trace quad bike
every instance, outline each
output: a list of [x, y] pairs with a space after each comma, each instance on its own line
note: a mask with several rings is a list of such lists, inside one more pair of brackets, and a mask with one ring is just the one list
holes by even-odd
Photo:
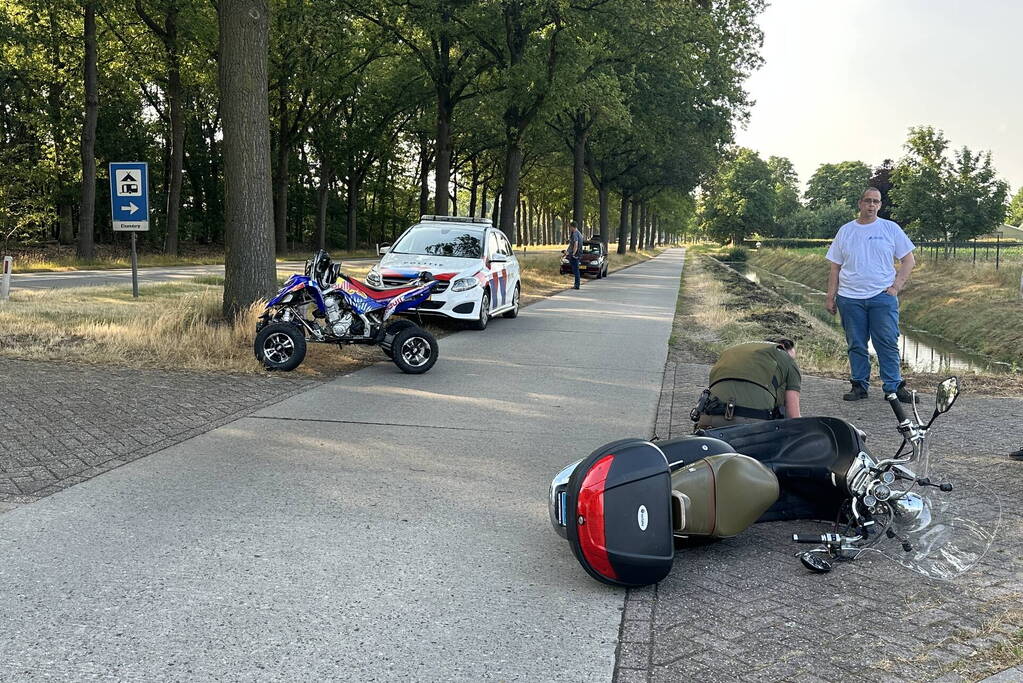
[[308, 341], [341, 345], [354, 344], [379, 345], [403, 373], [424, 374], [435, 364], [438, 356], [438, 345], [433, 335], [408, 319], [392, 319], [393, 314], [414, 308], [428, 298], [437, 283], [429, 272], [422, 272], [414, 285], [388, 288], [373, 287], [345, 275], [325, 251], [320, 250], [307, 262], [304, 275], [292, 275], [267, 305], [257, 324], [254, 345], [255, 355], [268, 370], [294, 370], [304, 360]]

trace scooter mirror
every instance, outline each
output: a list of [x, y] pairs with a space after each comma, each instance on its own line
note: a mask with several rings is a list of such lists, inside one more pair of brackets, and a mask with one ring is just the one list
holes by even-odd
[[832, 567], [831, 563], [817, 553], [809, 552], [804, 552], [799, 555], [800, 562], [808, 569], [816, 573], [826, 573], [831, 571]]
[[959, 391], [959, 385], [957, 377], [953, 376], [946, 379], [939, 384], [936, 393], [936, 413], [940, 414], [948, 411], [957, 399]]

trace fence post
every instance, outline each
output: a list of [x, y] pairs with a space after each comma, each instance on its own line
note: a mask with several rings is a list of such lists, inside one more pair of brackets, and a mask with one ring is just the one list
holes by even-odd
[[973, 241], [973, 265], [975, 266], [976, 262], [977, 246], [977, 238], [975, 237]]
[[1000, 262], [1000, 235], [996, 235], [996, 270], [1000, 269], [999, 268]]
[[2, 262], [2, 275], [0, 275], [0, 301], [6, 301], [9, 297], [11, 275], [13, 268], [13, 259], [11, 256], [5, 255]]

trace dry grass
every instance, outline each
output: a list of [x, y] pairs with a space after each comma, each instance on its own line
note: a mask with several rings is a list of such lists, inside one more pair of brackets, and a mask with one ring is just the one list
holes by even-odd
[[766, 290], [760, 288], [712, 259], [690, 252], [683, 274], [683, 281], [673, 333], [673, 342], [684, 342], [693, 348], [698, 359], [712, 362], [724, 349], [733, 345], [778, 336], [789, 336], [798, 342], [799, 364], [803, 372], [821, 376], [843, 377], [847, 370], [844, 339], [834, 329]]
[[[140, 297], [134, 300], [129, 287], [90, 287], [49, 290], [13, 289], [10, 300], [0, 304], [0, 357], [92, 364], [112, 364], [129, 367], [248, 373], [263, 372], [252, 351], [255, 322], [263, 307], [257, 304], [232, 324], [222, 320], [223, 277], [203, 276], [191, 282], [140, 286]], [[307, 359], [296, 372], [308, 375], [334, 376], [386, 358], [376, 347], [309, 344]], [[570, 286], [569, 276], [558, 275], [561, 248], [529, 251], [521, 256], [524, 305]], [[654, 253], [642, 252], [621, 257], [612, 254], [612, 270], [649, 258]], [[450, 322], [427, 318], [427, 328], [439, 338], [459, 327]], [[344, 269], [350, 276], [363, 279], [370, 268], [364, 266]]]

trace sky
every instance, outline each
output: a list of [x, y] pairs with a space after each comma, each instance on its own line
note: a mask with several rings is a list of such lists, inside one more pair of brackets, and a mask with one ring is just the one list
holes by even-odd
[[775, 0], [761, 16], [764, 65], [747, 80], [747, 89], [755, 103], [745, 128], [736, 131], [736, 142], [758, 151], [761, 157], [786, 156], [794, 163], [802, 188], [819, 165], [857, 159], [875, 167], [887, 158], [900, 159], [910, 126], [930, 125], [944, 131], [952, 149], [967, 146], [973, 151], [990, 151], [997, 174], [1009, 183], [1012, 195], [1023, 185], [1023, 2], [999, 0]]

